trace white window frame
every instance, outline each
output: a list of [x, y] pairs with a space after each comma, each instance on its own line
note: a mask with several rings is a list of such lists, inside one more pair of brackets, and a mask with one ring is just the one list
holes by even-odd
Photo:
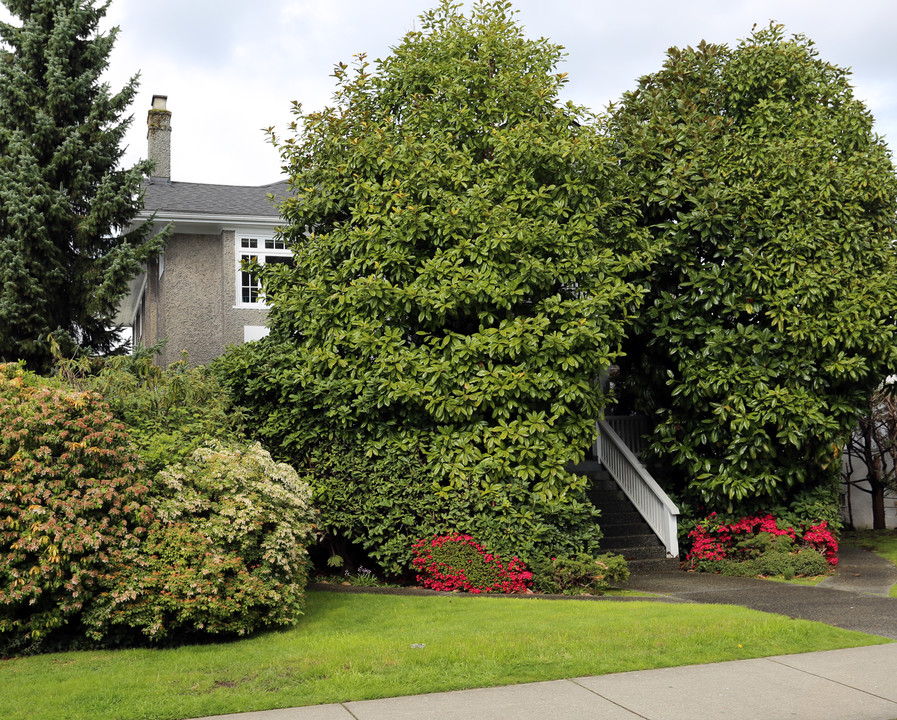
[[[241, 265], [244, 258], [256, 257], [260, 265], [266, 264], [269, 258], [292, 258], [292, 253], [286, 246], [283, 238], [276, 238], [272, 232], [241, 232], [235, 232], [235, 308], [256, 308], [263, 309], [269, 306], [264, 302], [262, 291], [258, 284], [257, 279], [253, 284], [251, 275], [244, 272]], [[245, 300], [244, 289], [255, 294], [256, 300]], [[244, 282], [248, 277], [250, 284]]]

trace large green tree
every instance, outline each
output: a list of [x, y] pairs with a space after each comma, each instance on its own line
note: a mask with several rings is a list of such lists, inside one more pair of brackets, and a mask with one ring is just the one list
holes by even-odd
[[32, 369], [45, 370], [51, 359], [49, 335], [53, 334], [67, 354], [83, 347], [106, 353], [117, 344], [117, 333], [112, 323], [118, 301], [126, 293], [128, 280], [138, 273], [141, 263], [160, 248], [161, 238], [148, 240], [149, 224], [122, 235], [139, 209], [140, 183], [149, 166], [144, 162], [130, 169], [118, 169], [123, 152], [121, 142], [130, 119], [123, 116], [137, 89], [136, 77], [115, 94], [101, 81], [118, 29], [102, 34], [97, 27], [109, 7], [89, 0], [3, 0], [17, 24], [0, 23], [0, 211], [0, 360], [26, 360]]
[[897, 185], [889, 151], [873, 130], [873, 118], [851, 89], [848, 71], [820, 60], [812, 43], [802, 36], [786, 37], [781, 27], [770, 24], [733, 48], [711, 45], [671, 50], [662, 70], [641, 79], [637, 89], [625, 95], [613, 119], [623, 169], [638, 186], [633, 202], [662, 251], [646, 280], [651, 291], [627, 346], [626, 372], [630, 386], [658, 423], [653, 446], [699, 500], [721, 510], [786, 500], [799, 489], [828, 484], [838, 474], [840, 450], [874, 388], [895, 368], [897, 295], [894, 224], [897, 207]]
[[557, 45], [525, 37], [507, 1], [476, 3], [468, 17], [448, 1], [421, 17], [420, 26], [372, 68], [360, 57], [355, 69], [339, 64], [334, 105], [320, 112], [297, 112], [294, 135], [276, 140], [296, 194], [283, 204], [284, 236], [295, 256], [295, 267], [270, 269], [264, 276], [271, 309], [272, 341], [294, 349], [292, 359], [281, 364], [281, 416], [270, 425], [294, 451], [323, 435], [346, 434], [372, 451], [388, 445], [422, 453], [430, 465], [436, 494], [465, 499], [471, 509], [464, 528], [502, 548], [522, 552], [526, 546], [595, 548], [598, 531], [584, 497], [584, 480], [564, 469], [589, 449], [604, 402], [597, 376], [617, 357], [625, 326], [641, 295], [626, 276], [640, 261], [641, 236], [615, 196], [620, 171], [608, 143], [585, 110], [558, 101], [566, 76], [555, 71], [563, 52]]

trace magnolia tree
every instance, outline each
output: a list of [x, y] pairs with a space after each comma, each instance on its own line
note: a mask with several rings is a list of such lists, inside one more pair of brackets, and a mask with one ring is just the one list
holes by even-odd
[[615, 195], [622, 176], [609, 143], [584, 109], [558, 103], [566, 75], [556, 72], [562, 49], [544, 40], [526, 39], [507, 2], [476, 3], [468, 17], [448, 2], [420, 17], [420, 31], [410, 32], [388, 57], [370, 66], [361, 55], [353, 68], [338, 64], [333, 107], [305, 114], [297, 103], [293, 135], [274, 138], [296, 194], [282, 205], [283, 235], [295, 255], [294, 267], [265, 268], [272, 346], [292, 355], [278, 366], [280, 392], [264, 381], [269, 425], [294, 455], [315, 439], [346, 433], [374, 454], [387, 446], [423, 454], [430, 467], [432, 491], [444, 498], [465, 498], [473, 526], [486, 527], [491, 548], [513, 553], [528, 545], [571, 544], [594, 549], [598, 533], [584, 496], [584, 481], [564, 468], [587, 452], [605, 401], [596, 378], [617, 356], [627, 322], [639, 302], [640, 290], [626, 278], [643, 263], [643, 235]]
[[637, 186], [632, 201], [661, 250], [660, 259], [645, 277], [651, 293], [627, 343], [626, 373], [641, 406], [657, 420], [652, 448], [677, 470], [690, 494], [715, 509], [788, 500], [798, 488], [832, 484], [840, 468], [840, 451], [878, 382], [894, 369], [897, 278], [894, 237], [897, 184], [888, 148], [874, 133], [872, 116], [852, 92], [848, 71], [820, 60], [812, 43], [803, 37], [786, 38], [779, 26], [760, 29], [733, 49], [712, 45], [670, 51], [663, 69], [641, 79], [637, 89], [625, 95], [612, 120], [623, 169]]

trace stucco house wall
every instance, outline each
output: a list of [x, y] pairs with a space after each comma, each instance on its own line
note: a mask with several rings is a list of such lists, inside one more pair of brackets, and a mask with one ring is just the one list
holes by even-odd
[[166, 364], [179, 358], [186, 351], [192, 363], [204, 364], [220, 354], [223, 341], [223, 320], [219, 298], [223, 291], [221, 267], [221, 240], [215, 235], [177, 234], [165, 249], [165, 268], [159, 280], [161, 291], [161, 312], [166, 320], [163, 337], [167, 339], [163, 358]]

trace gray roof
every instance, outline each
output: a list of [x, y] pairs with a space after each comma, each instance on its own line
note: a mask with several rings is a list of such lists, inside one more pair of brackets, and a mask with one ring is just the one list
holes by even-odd
[[173, 182], [154, 177], [144, 188], [144, 209], [148, 212], [163, 211], [223, 215], [270, 216], [276, 218], [279, 214], [276, 204], [269, 197], [283, 198], [289, 194], [287, 182], [283, 181], [261, 186], [238, 186], [195, 183]]

